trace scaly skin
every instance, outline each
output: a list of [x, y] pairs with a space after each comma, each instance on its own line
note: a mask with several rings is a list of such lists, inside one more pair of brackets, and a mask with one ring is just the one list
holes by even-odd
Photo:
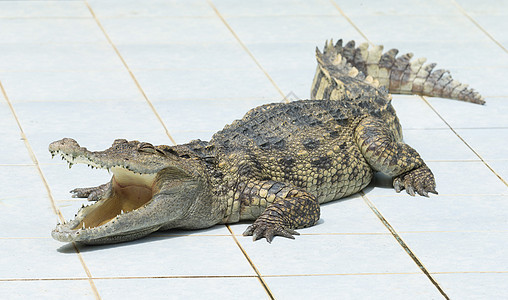
[[[74, 196], [87, 198], [97, 202], [81, 209], [74, 220], [57, 226], [52, 235], [55, 239], [66, 242], [76, 241], [88, 244], [112, 243], [136, 239], [155, 231], [176, 228], [192, 229], [209, 227], [215, 224], [237, 222], [243, 220], [256, 220], [244, 233], [256, 239], [265, 238], [270, 242], [277, 235], [289, 238], [298, 233], [294, 229], [312, 226], [319, 220], [320, 204], [347, 196], [362, 190], [371, 180], [374, 172], [382, 172], [393, 177], [394, 188], [398, 192], [405, 189], [410, 195], [436, 193], [434, 176], [416, 151], [402, 141], [402, 131], [387, 90], [379, 85], [376, 78], [364, 75], [342, 58], [344, 51], [328, 43], [323, 55], [318, 51], [318, 67], [311, 94], [321, 100], [305, 100], [284, 104], [280, 103], [268, 104], [252, 109], [241, 119], [234, 122], [215, 134], [209, 142], [197, 140], [178, 146], [156, 146], [136, 141], [116, 140], [108, 150], [92, 153], [70, 138], [51, 143], [49, 150], [54, 154], [58, 153], [70, 163], [86, 163], [94, 167], [107, 169], [114, 173], [111, 182], [95, 188], [79, 188], [72, 191]], [[359, 59], [354, 61], [360, 67], [366, 63]]]

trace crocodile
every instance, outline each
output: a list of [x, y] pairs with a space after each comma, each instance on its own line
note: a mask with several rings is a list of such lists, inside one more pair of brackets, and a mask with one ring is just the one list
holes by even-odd
[[397, 50], [393, 49], [383, 53], [382, 46], [355, 45], [354, 40], [345, 44], [340, 40], [336, 43], [327, 41], [322, 52], [316, 47], [317, 68], [311, 90], [311, 99], [291, 102], [266, 104], [250, 110], [242, 119], [233, 122], [214, 134], [210, 141], [194, 140], [185, 144], [170, 146], [118, 139], [105, 151], [90, 151], [69, 137], [52, 143], [48, 147], [53, 156], [60, 154], [70, 165], [78, 163], [87, 164], [93, 168], [106, 169], [112, 173], [111, 181], [98, 187], [73, 189], [73, 197], [88, 198], [93, 204], [81, 207], [74, 219], [57, 225], [51, 236], [58, 241], [88, 244], [100, 244], [122, 242], [137, 239], [159, 230], [180, 229], [197, 229], [247, 220], [254, 220], [243, 234], [256, 240], [264, 238], [271, 243], [275, 235], [294, 239], [298, 229], [313, 226], [319, 220], [321, 204], [359, 192], [369, 184], [375, 172], [381, 172], [393, 178], [393, 186], [396, 192], [406, 191], [411, 196], [437, 194], [434, 175], [415, 149], [403, 142], [401, 126], [391, 102], [391, 94], [415, 94], [451, 98], [483, 105], [483, 96], [452, 78], [447, 70], [433, 70], [435, 64], [424, 65], [425, 59], [411, 60], [412, 54], [397, 56]]

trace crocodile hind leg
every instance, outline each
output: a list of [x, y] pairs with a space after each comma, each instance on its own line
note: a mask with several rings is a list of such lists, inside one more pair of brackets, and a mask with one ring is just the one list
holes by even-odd
[[294, 239], [293, 235], [299, 235], [294, 229], [309, 227], [315, 225], [319, 219], [320, 211], [319, 204], [316, 197], [303, 190], [284, 183], [269, 180], [267, 181], [257, 181], [253, 184], [247, 184], [240, 195], [239, 199], [244, 219], [251, 211], [251, 213], [264, 204], [267, 205], [263, 212], [258, 216], [254, 223], [247, 228], [243, 234], [247, 236], [253, 236], [253, 240], [257, 240], [264, 237], [268, 242], [272, 241], [274, 236], [282, 236], [288, 238]]
[[105, 193], [111, 188], [111, 183], [109, 182], [96, 187], [82, 188], [77, 188], [70, 191], [70, 194], [71, 192], [73, 198], [87, 198], [88, 201], [96, 201], [100, 200]]
[[434, 176], [430, 170], [421, 158], [417, 151], [408, 145], [397, 140], [384, 121], [373, 117], [368, 117], [361, 121], [355, 131], [355, 139], [360, 148], [363, 155], [374, 170], [382, 172], [393, 177], [393, 185], [396, 191], [399, 192], [404, 189], [412, 196], [416, 193], [427, 197], [429, 193], [437, 194]]

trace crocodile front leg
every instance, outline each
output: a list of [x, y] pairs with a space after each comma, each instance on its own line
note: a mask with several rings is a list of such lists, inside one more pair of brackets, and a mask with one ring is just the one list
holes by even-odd
[[71, 192], [73, 198], [87, 198], [88, 201], [96, 201], [100, 200], [105, 193], [111, 188], [111, 182], [109, 182], [96, 187], [82, 188], [77, 188], [70, 191], [70, 194]]
[[315, 225], [319, 219], [320, 213], [320, 208], [316, 197], [301, 189], [284, 183], [269, 180], [267, 181], [257, 181], [253, 183], [246, 184], [239, 198], [241, 210], [246, 210], [263, 204], [267, 205], [265, 210], [257, 218], [253, 224], [246, 229], [243, 235], [248, 236], [253, 236], [253, 240], [257, 240], [264, 237], [269, 242], [273, 241], [274, 236], [282, 236], [288, 238], [294, 239], [293, 235], [299, 235], [294, 229], [309, 227]]
[[428, 193], [432, 193], [437, 194], [434, 176], [431, 171], [424, 162], [416, 150], [401, 141], [397, 141], [393, 133], [382, 120], [372, 117], [368, 117], [361, 121], [355, 131], [355, 139], [363, 155], [374, 170], [382, 172], [390, 176], [394, 177], [393, 185], [397, 193], [404, 189], [412, 196], [415, 196], [415, 192], [420, 195], [428, 197]]

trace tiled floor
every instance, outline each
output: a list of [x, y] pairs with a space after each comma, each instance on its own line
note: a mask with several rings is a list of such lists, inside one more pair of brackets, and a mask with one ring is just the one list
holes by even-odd
[[[508, 6], [506, 1], [439, 0], [415, 1], [313, 1], [151, 0], [83, 1], [0, 1], [0, 140], [0, 298], [5, 299], [219, 299], [441, 299], [508, 299], [508, 83]], [[355, 39], [398, 48], [403, 52], [412, 51], [450, 69], [456, 78], [472, 85], [486, 96], [487, 106], [413, 96], [394, 96], [394, 102], [405, 131], [406, 141], [418, 149], [436, 175], [440, 195], [427, 198], [395, 194], [388, 179], [380, 176], [363, 193], [324, 205], [319, 225], [301, 231], [295, 241], [277, 237], [272, 244], [240, 236], [248, 224], [220, 225], [206, 230], [161, 232], [135, 242], [96, 247], [66, 245], [52, 240], [49, 233], [59, 218], [71, 218], [83, 201], [70, 198], [67, 191], [77, 186], [98, 185], [108, 180], [108, 173], [77, 166], [70, 170], [61, 161], [51, 160], [46, 145], [63, 137], [73, 137], [91, 149], [104, 149], [116, 138], [138, 139], [156, 144], [182, 143], [197, 138], [205, 139], [256, 105], [281, 101], [285, 95], [307, 99], [315, 68], [314, 48], [329, 38]]]

